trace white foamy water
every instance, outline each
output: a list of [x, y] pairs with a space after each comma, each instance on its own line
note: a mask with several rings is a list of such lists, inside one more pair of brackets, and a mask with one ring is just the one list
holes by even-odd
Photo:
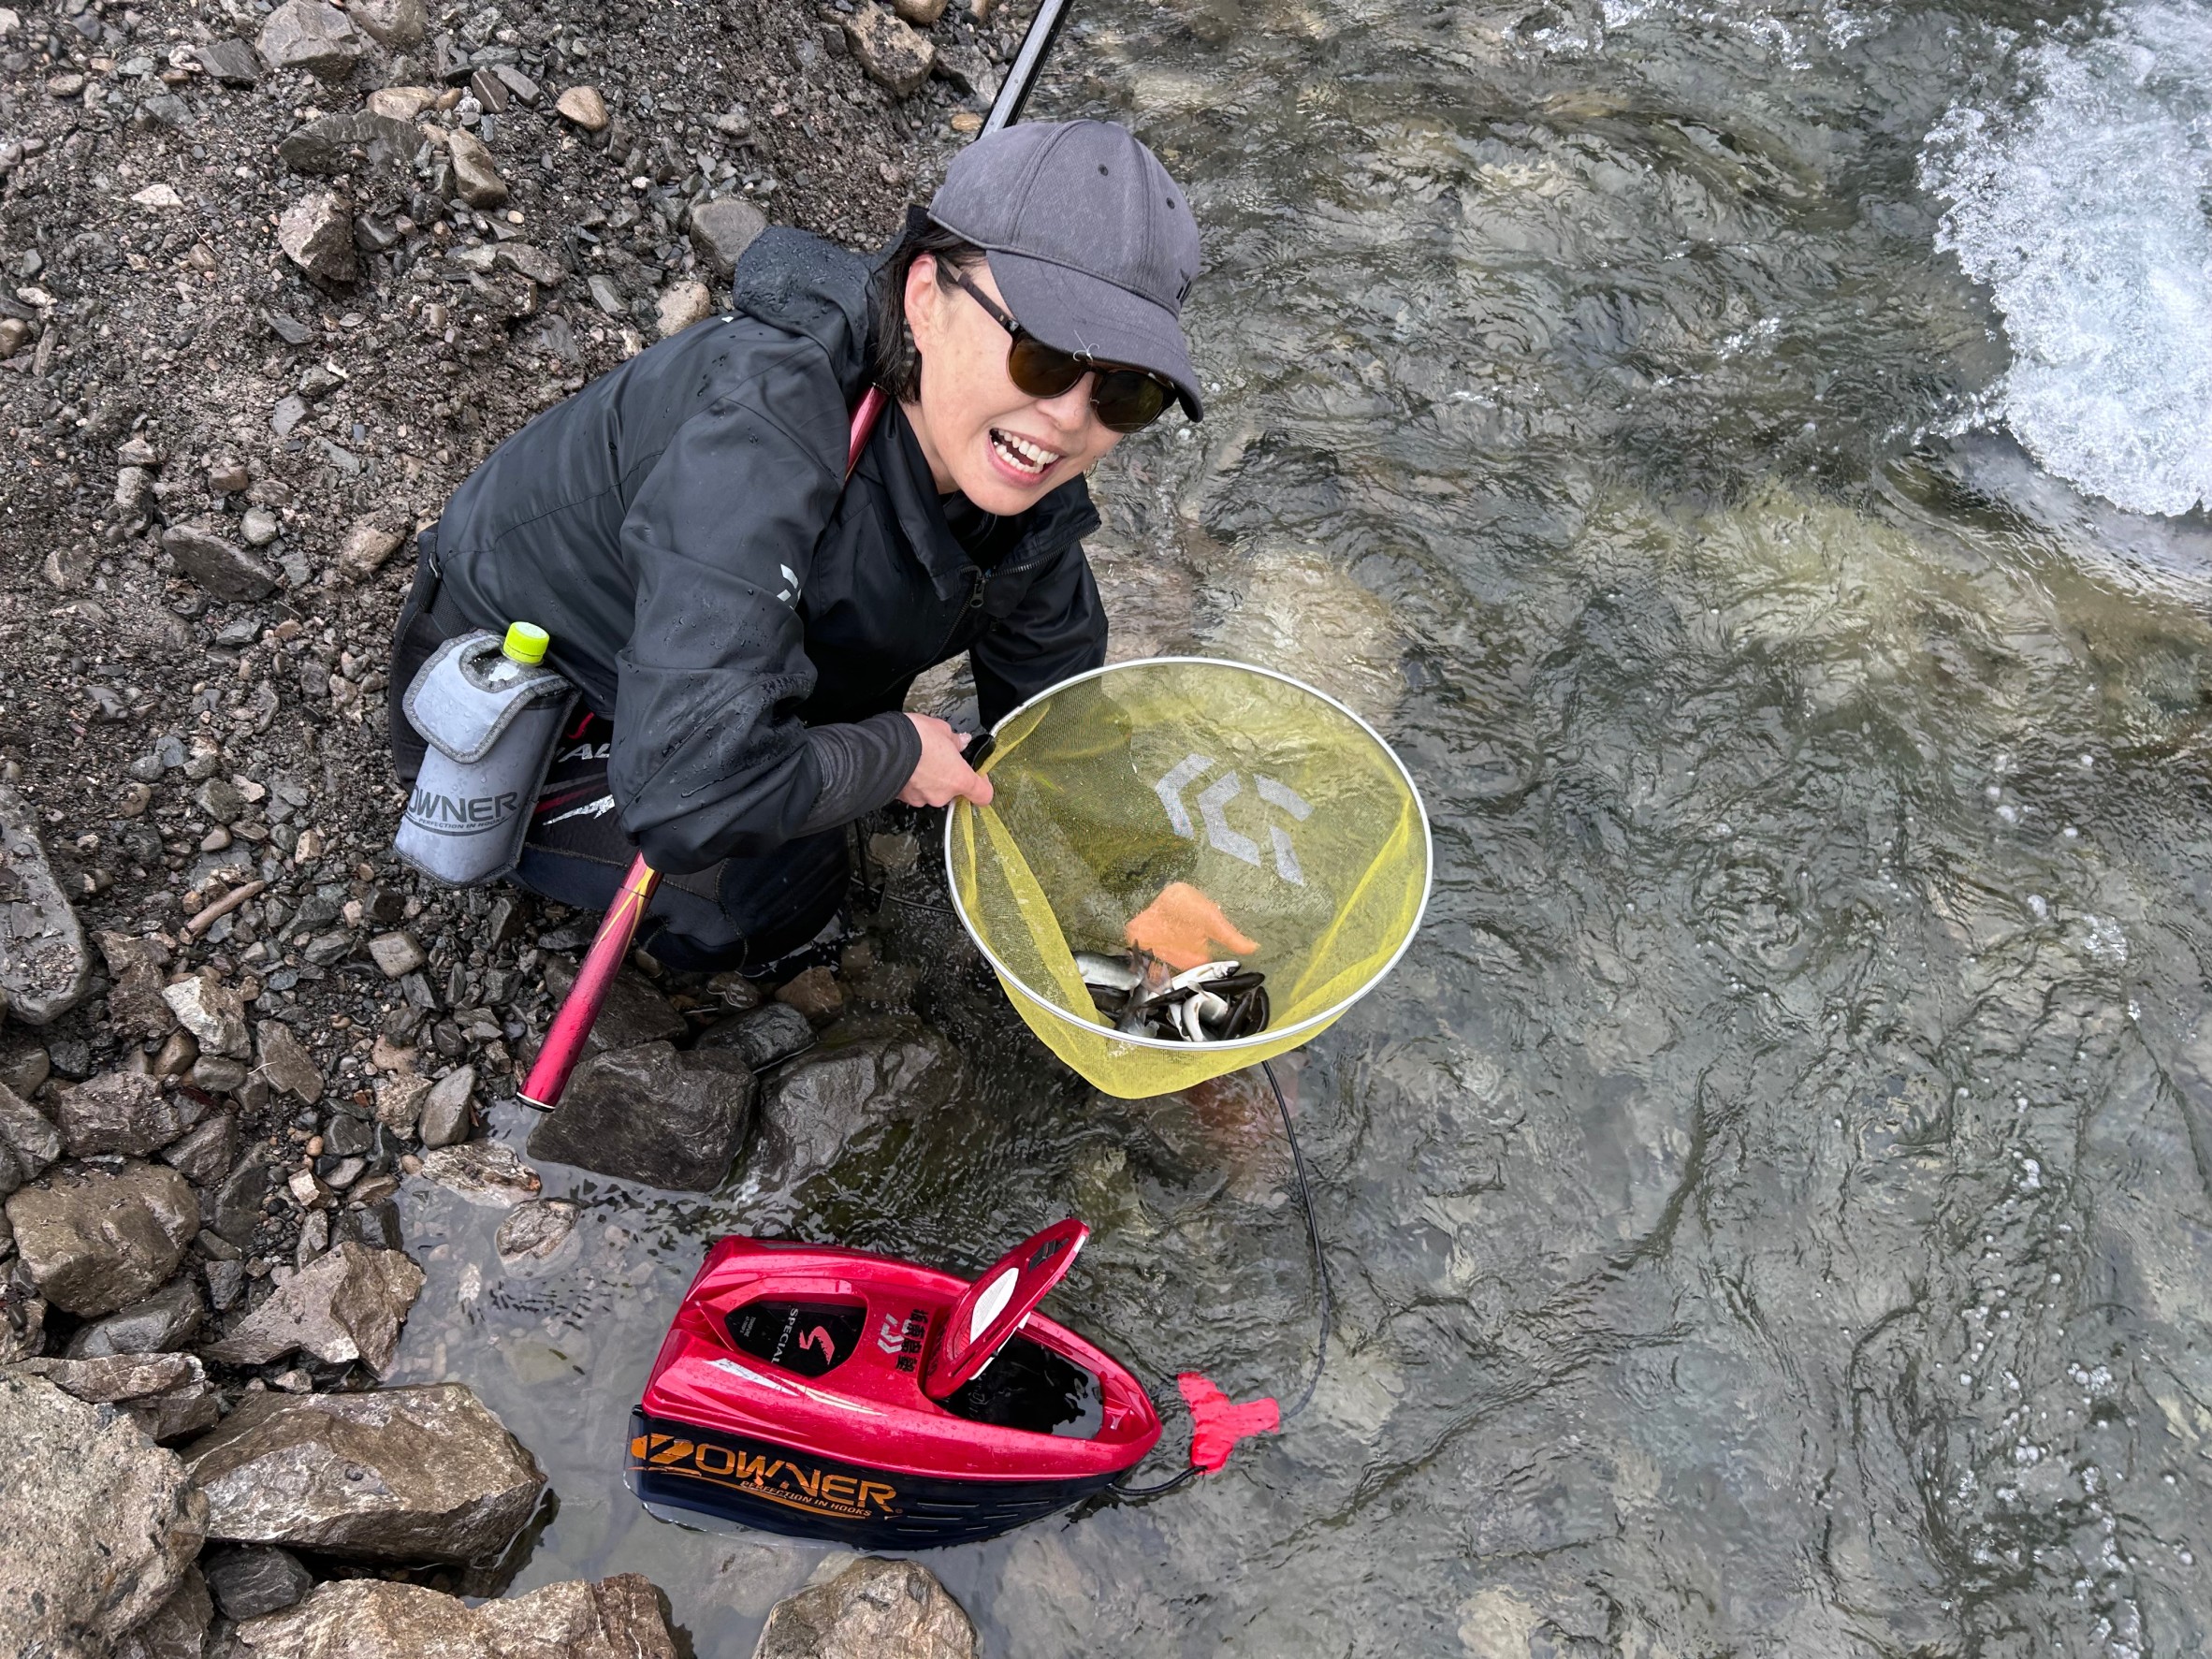
[[2097, 36], [2057, 39], [2021, 51], [2026, 101], [1985, 108], [1955, 107], [1929, 137], [1922, 155], [1923, 183], [1952, 202], [1937, 238], [1971, 275], [1992, 287], [2016, 358], [1998, 395], [2011, 430], [2043, 465], [2079, 487], [2139, 513], [2181, 514], [2212, 497], [2212, 7], [2141, 3], [2114, 9]]

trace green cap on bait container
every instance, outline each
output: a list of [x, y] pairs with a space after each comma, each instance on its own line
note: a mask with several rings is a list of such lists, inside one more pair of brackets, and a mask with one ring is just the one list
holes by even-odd
[[523, 665], [533, 666], [542, 663], [549, 647], [549, 634], [540, 627], [527, 622], [516, 621], [509, 626], [502, 643], [502, 654], [508, 659]]

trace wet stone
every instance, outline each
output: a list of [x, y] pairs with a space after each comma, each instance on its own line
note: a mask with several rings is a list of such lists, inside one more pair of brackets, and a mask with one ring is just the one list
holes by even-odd
[[218, 1055], [202, 1055], [191, 1066], [190, 1078], [195, 1085], [208, 1092], [224, 1095], [236, 1094], [247, 1083], [250, 1073], [243, 1061]]
[[43, 1376], [77, 1398], [93, 1404], [114, 1404], [124, 1410], [157, 1442], [205, 1432], [220, 1419], [217, 1394], [197, 1357], [173, 1352], [121, 1354], [87, 1359], [41, 1358], [23, 1361], [13, 1367], [14, 1374]]
[[301, 1350], [332, 1364], [359, 1361], [379, 1375], [388, 1369], [398, 1345], [400, 1331], [424, 1282], [422, 1271], [403, 1254], [342, 1241], [279, 1288], [226, 1336], [202, 1349], [211, 1358], [233, 1364], [262, 1364]]
[[795, 1009], [818, 1028], [831, 1024], [845, 1011], [845, 992], [832, 969], [822, 966], [808, 969], [779, 987], [775, 994], [775, 1000]]
[[201, 1106], [188, 1097], [166, 1095], [155, 1079], [140, 1072], [106, 1073], [60, 1093], [56, 1113], [65, 1148], [75, 1158], [112, 1156], [144, 1157], [170, 1144], [199, 1120]]
[[200, 1563], [210, 1592], [225, 1616], [237, 1623], [293, 1607], [311, 1592], [314, 1581], [312, 1574], [291, 1551], [273, 1546], [242, 1546], [208, 1550]]
[[829, 1580], [785, 1598], [772, 1608], [754, 1652], [754, 1659], [856, 1659], [889, 1654], [927, 1655], [929, 1659], [975, 1659], [978, 1640], [968, 1617], [931, 1572], [917, 1562], [862, 1559]]
[[83, 931], [47, 859], [32, 810], [13, 787], [0, 782], [0, 1013], [32, 1026], [44, 1026], [77, 1005], [89, 988], [92, 961]]
[[564, 1200], [535, 1200], [518, 1206], [502, 1222], [495, 1235], [495, 1249], [503, 1262], [512, 1263], [527, 1259], [543, 1260], [552, 1256], [572, 1233], [580, 1214], [577, 1204]]
[[250, 1158], [238, 1164], [224, 1181], [216, 1196], [211, 1230], [236, 1247], [243, 1249], [251, 1247], [266, 1199], [277, 1184], [275, 1171], [256, 1158]]
[[261, 1021], [256, 1027], [260, 1071], [272, 1086], [312, 1105], [323, 1099], [325, 1080], [312, 1055], [288, 1026], [278, 1020]]
[[814, 1027], [802, 1012], [783, 1002], [770, 1002], [736, 1014], [725, 1016], [706, 1027], [695, 1041], [695, 1051], [728, 1049], [736, 1052], [751, 1070], [761, 1071], [812, 1046], [816, 1040]]
[[419, 1135], [424, 1146], [434, 1148], [458, 1144], [467, 1140], [473, 1126], [472, 1100], [476, 1080], [475, 1069], [464, 1066], [436, 1083], [424, 1099], [419, 1124]]
[[752, 1074], [740, 1056], [726, 1050], [679, 1052], [665, 1041], [588, 1057], [572, 1077], [559, 1109], [540, 1120], [530, 1137], [530, 1155], [663, 1188], [709, 1192], [721, 1184], [747, 1134], [755, 1090]]
[[68, 1359], [92, 1360], [113, 1356], [164, 1352], [184, 1346], [198, 1331], [207, 1311], [196, 1286], [188, 1277], [177, 1279], [152, 1296], [80, 1329], [65, 1349]]
[[158, 1157], [196, 1185], [206, 1185], [223, 1178], [235, 1158], [238, 1145], [237, 1119], [232, 1113], [221, 1112], [209, 1116], [160, 1151]]
[[[625, 968], [615, 976], [587, 1046], [587, 1055], [633, 1048], [647, 1042], [677, 1040], [687, 1031], [684, 1018], [657, 989], [633, 969]], [[545, 984], [556, 1002], [567, 996], [575, 977], [575, 964], [557, 958], [545, 965]]]
[[536, 1195], [542, 1186], [540, 1177], [510, 1148], [494, 1141], [476, 1141], [458, 1145], [431, 1149], [423, 1154], [421, 1174], [427, 1179], [482, 1207], [509, 1208]]
[[6, 1201], [20, 1257], [43, 1298], [68, 1312], [90, 1317], [109, 1314], [148, 1295], [173, 1273], [199, 1222], [198, 1203], [189, 1185], [172, 1169], [133, 1161], [112, 1172], [95, 1166], [59, 1164], [43, 1181], [22, 1188]]
[[[237, 1633], [240, 1650], [251, 1659], [320, 1659], [343, 1653], [350, 1659], [511, 1659], [557, 1654], [568, 1659], [675, 1659], [677, 1651], [653, 1585], [640, 1575], [621, 1575], [595, 1583], [566, 1581], [474, 1606], [418, 1585], [357, 1579], [324, 1582], [294, 1608], [242, 1625]], [[875, 1659], [895, 1659], [888, 1650]]]
[[263, 599], [277, 590], [277, 575], [255, 556], [206, 530], [175, 525], [163, 532], [161, 546], [186, 576], [214, 598], [232, 603], [248, 603]]
[[828, 1169], [866, 1134], [891, 1119], [932, 1112], [952, 1097], [963, 1071], [958, 1054], [944, 1038], [910, 1020], [893, 1020], [870, 1026], [853, 1021], [825, 1036], [822, 1046], [789, 1062], [765, 1084], [760, 1105], [760, 1131], [751, 1168], [770, 1182], [787, 1187]]

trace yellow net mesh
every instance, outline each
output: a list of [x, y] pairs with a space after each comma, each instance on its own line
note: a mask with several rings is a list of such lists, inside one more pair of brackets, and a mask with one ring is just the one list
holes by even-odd
[[[1128, 1099], [1170, 1093], [1288, 1051], [1327, 1027], [1392, 964], [1416, 929], [1429, 892], [1431, 849], [1425, 815], [1408, 776], [1384, 743], [1345, 708], [1298, 682], [1240, 664], [1187, 658], [1121, 663], [1057, 688], [1008, 720], [984, 767], [997, 792], [992, 808], [956, 804], [946, 829], [951, 885], [964, 920], [991, 960], [1014, 1008], [1045, 1043], [1100, 1090]], [[1078, 950], [1122, 957], [1130, 924], [1180, 882], [1216, 905], [1226, 927], [1213, 932], [1206, 950], [1264, 972], [1273, 1015], [1265, 1031], [1231, 1042], [1188, 1043], [1121, 1035], [1095, 1007], [1072, 955]]]

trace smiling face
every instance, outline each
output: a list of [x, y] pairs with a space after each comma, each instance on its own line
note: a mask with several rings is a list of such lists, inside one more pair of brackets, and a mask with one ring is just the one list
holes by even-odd
[[[1023, 393], [1009, 377], [1007, 361], [1011, 337], [984, 309], [962, 290], [939, 283], [937, 258], [925, 254], [914, 258], [905, 284], [905, 311], [923, 365], [919, 400], [903, 405], [941, 494], [958, 490], [985, 512], [1015, 516], [1088, 468], [1113, 447], [1119, 435], [1102, 426], [1089, 401], [1096, 377], [1087, 373], [1060, 396], [1046, 400]], [[966, 274], [1003, 307], [1004, 302], [985, 262]]]

